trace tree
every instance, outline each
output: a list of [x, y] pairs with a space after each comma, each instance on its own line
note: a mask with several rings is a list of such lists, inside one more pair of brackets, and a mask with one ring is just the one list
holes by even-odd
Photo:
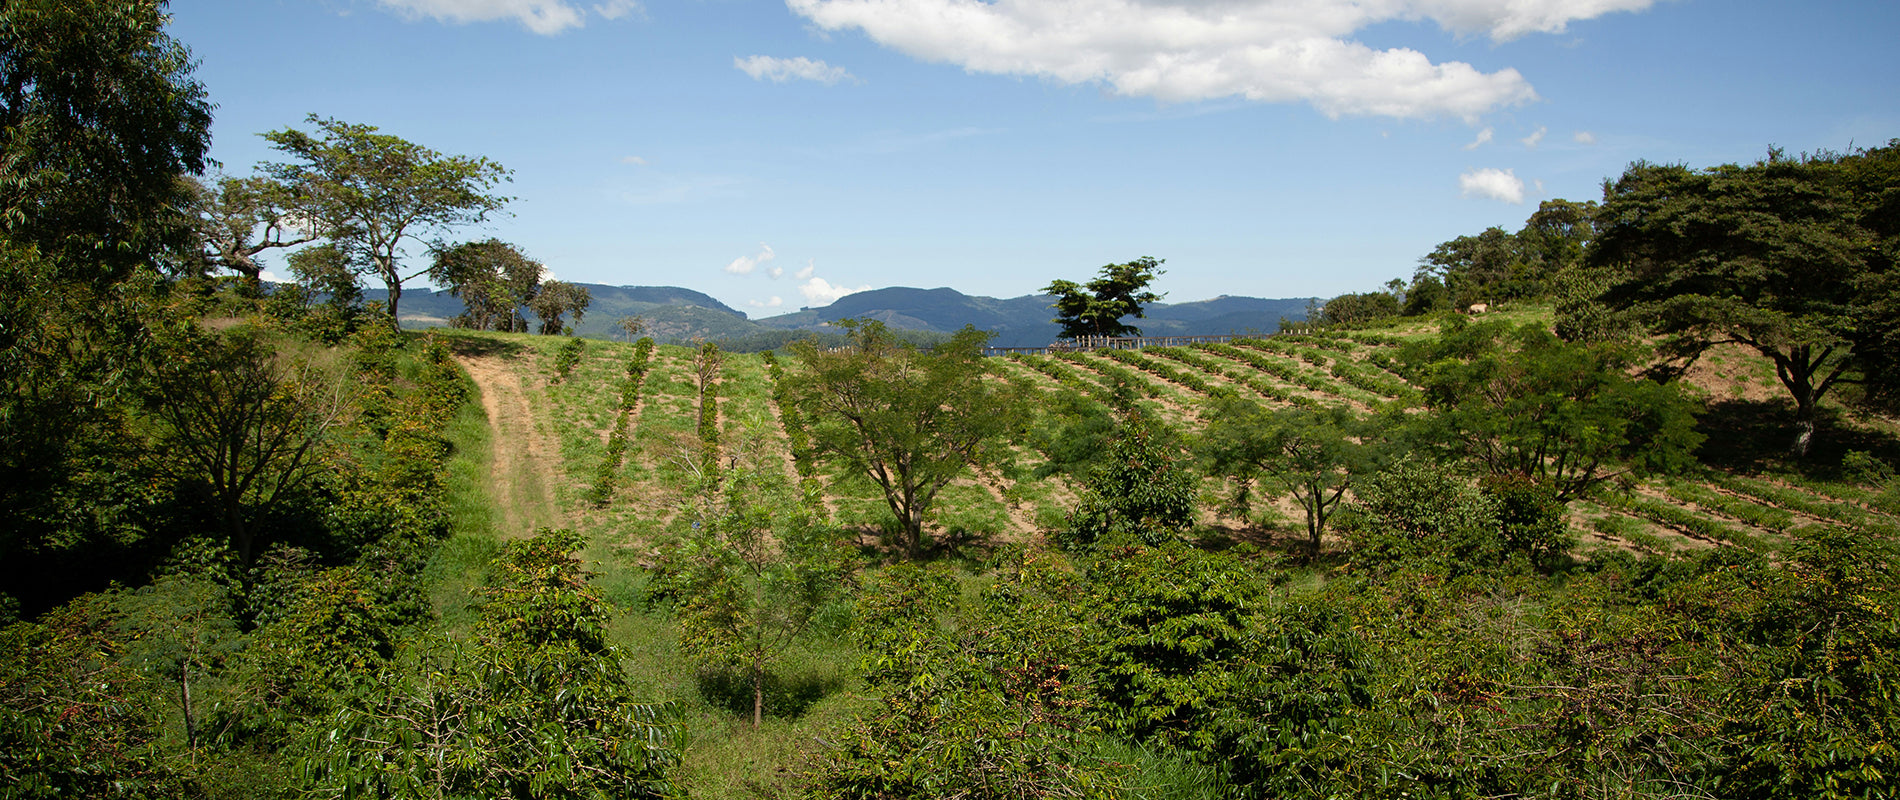
[[1054, 307], [1060, 315], [1052, 321], [1061, 326], [1060, 338], [1073, 339], [1085, 336], [1140, 336], [1139, 328], [1121, 322], [1122, 317], [1144, 318], [1144, 306], [1160, 301], [1164, 295], [1145, 290], [1163, 271], [1158, 268], [1165, 261], [1143, 256], [1133, 262], [1106, 265], [1100, 269], [1099, 277], [1084, 286], [1065, 280], [1053, 280], [1042, 292], [1056, 296]]
[[12, 242], [35, 247], [58, 267], [58, 280], [90, 280], [98, 287], [123, 278], [135, 266], [187, 248], [189, 228], [174, 210], [184, 206], [186, 187], [177, 177], [204, 171], [212, 112], [203, 86], [190, 76], [193, 64], [189, 51], [163, 33], [165, 0], [11, 0], [0, 7], [0, 221], [0, 232]]
[[195, 178], [185, 178], [193, 196], [194, 220], [202, 247], [201, 257], [203, 266], [226, 269], [239, 274], [254, 289], [260, 286], [263, 268], [254, 258], [266, 250], [293, 247], [315, 241], [316, 235], [302, 230], [294, 215], [295, 200], [288, 188], [274, 181], [262, 177], [238, 178], [225, 176], [212, 185]]
[[1209, 472], [1239, 480], [1242, 488], [1236, 504], [1245, 512], [1252, 483], [1264, 479], [1295, 498], [1306, 514], [1309, 556], [1317, 556], [1327, 523], [1352, 484], [1353, 476], [1370, 468], [1376, 461], [1376, 449], [1363, 441], [1367, 434], [1351, 411], [1343, 407], [1266, 410], [1255, 402], [1229, 393], [1214, 398], [1207, 426], [1198, 447]]
[[665, 593], [677, 599], [683, 647], [704, 665], [743, 672], [751, 691], [753, 728], [763, 725], [767, 673], [780, 655], [809, 629], [818, 611], [836, 595], [849, 568], [840, 532], [810, 510], [821, 505], [814, 496], [801, 502], [776, 463], [768, 464], [757, 444], [766, 440], [766, 419], [753, 419], [728, 451], [733, 468], [703, 476], [695, 502], [680, 518], [684, 527], [671, 547], [665, 548], [660, 569]]
[[1474, 324], [1458, 321], [1435, 339], [1408, 344], [1400, 356], [1418, 377], [1431, 414], [1416, 419], [1430, 439], [1474, 460], [1490, 474], [1519, 476], [1549, 488], [1565, 503], [1613, 477], [1634, 472], [1673, 472], [1686, 466], [1702, 435], [1694, 431], [1693, 406], [1675, 387], [1629, 376], [1632, 353], [1627, 346], [1564, 342], [1535, 322], [1515, 329], [1502, 322]]
[[1680, 372], [1710, 347], [1731, 342], [1753, 349], [1774, 363], [1778, 377], [1794, 401], [1798, 432], [1792, 450], [1804, 456], [1813, 440], [1818, 404], [1836, 385], [1879, 377], [1895, 329], [1900, 326], [1900, 279], [1895, 279], [1892, 198], [1900, 188], [1900, 139], [1881, 149], [1797, 157], [1773, 151], [1761, 162], [1693, 170], [1685, 166], [1635, 163], [1607, 187], [1588, 263], [1613, 270], [1616, 277], [1603, 299], [1608, 306], [1643, 320], [1652, 334], [1666, 337], [1663, 348], [1670, 372]]
[[926, 353], [899, 342], [883, 324], [873, 320], [841, 321], [849, 341], [843, 349], [825, 350], [809, 339], [792, 345], [806, 372], [793, 378], [791, 391], [802, 417], [810, 421], [814, 452], [876, 482], [897, 522], [899, 545], [908, 557], [923, 554], [926, 515], [939, 490], [969, 469], [993, 460], [996, 441], [1015, 423], [1010, 391], [985, 380], [981, 349], [989, 334], [967, 327]]
[[1117, 544], [1140, 543], [1155, 547], [1174, 540], [1192, 524], [1196, 490], [1194, 474], [1181, 463], [1185, 460], [1177, 442], [1153, 422], [1132, 411], [1117, 425], [1105, 455], [1089, 473], [1083, 496], [1068, 518], [1068, 529], [1059, 536], [1068, 547], [1087, 550], [1106, 540]]
[[245, 565], [252, 563], [256, 530], [250, 520], [309, 477], [315, 466], [317, 447], [343, 412], [342, 390], [306, 367], [280, 365], [264, 345], [248, 334], [234, 333], [220, 336], [192, 328], [183, 331], [161, 365], [149, 392], [149, 406], [160, 427], [159, 437], [179, 480], [205, 486], [218, 509], [227, 538]]
[[315, 230], [380, 278], [388, 289], [388, 308], [392, 326], [397, 322], [402, 284], [427, 272], [427, 268], [405, 273], [405, 244], [461, 226], [481, 223], [511, 198], [488, 193], [511, 173], [500, 165], [481, 157], [447, 156], [392, 135], [377, 133], [377, 127], [309, 116], [307, 121], [319, 128], [317, 137], [293, 128], [263, 134], [275, 148], [296, 160], [259, 165], [267, 174], [289, 188], [299, 200], [299, 215], [311, 222]]
[[539, 291], [529, 302], [529, 308], [540, 320], [540, 334], [545, 335], [559, 335], [564, 331], [563, 315], [571, 313], [575, 324], [581, 321], [585, 310], [591, 304], [591, 293], [586, 287], [558, 280], [551, 280], [543, 283]]
[[476, 330], [523, 331], [526, 325], [518, 310], [532, 303], [540, 292], [545, 268], [541, 263], [528, 258], [512, 245], [492, 238], [481, 242], [466, 243], [437, 251], [434, 263], [429, 272], [430, 279], [439, 285], [447, 286], [453, 295], [464, 301], [467, 311], [457, 320]]
[[1361, 324], [1384, 318], [1398, 316], [1401, 310], [1399, 299], [1395, 294], [1387, 292], [1368, 292], [1341, 295], [1327, 302], [1316, 320], [1328, 325], [1352, 325]]
[[621, 316], [615, 322], [616, 328], [627, 334], [629, 344], [647, 327], [643, 316], [633, 315], [631, 316]]

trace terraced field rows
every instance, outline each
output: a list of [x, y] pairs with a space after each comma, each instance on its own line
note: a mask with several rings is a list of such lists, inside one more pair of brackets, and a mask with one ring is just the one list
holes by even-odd
[[[1110, 405], [1119, 385], [1153, 415], [1185, 431], [1194, 431], [1210, 394], [1233, 391], [1271, 406], [1347, 406], [1360, 411], [1417, 404], [1419, 391], [1401, 377], [1393, 357], [1401, 340], [1376, 334], [1274, 338], [1186, 348], [1023, 355], [992, 359], [991, 377], [1012, 383], [1038, 398], [1024, 407], [1025, 425], [1050, 424], [1039, 416], [1067, 404]], [[672, 345], [654, 348], [613, 499], [602, 509], [583, 502], [613, 426], [617, 382], [634, 350], [630, 344], [592, 342], [567, 382], [551, 382], [554, 346], [531, 337], [473, 334], [498, 338], [498, 344], [523, 350], [507, 363], [521, 371], [521, 384], [545, 395], [532, 404], [559, 441], [565, 484], [549, 489], [565, 513], [600, 540], [642, 547], [677, 522], [695, 479], [697, 397], [692, 350]], [[1900, 520], [1866, 488], [1773, 476], [1711, 475], [1704, 479], [1648, 482], [1572, 505], [1572, 524], [1585, 546], [1658, 551], [1733, 546], [1772, 551], [1793, 531], [1810, 524], [1853, 525], [1874, 533], [1900, 534]], [[1037, 476], [1047, 457], [1023, 439], [1014, 443], [1010, 463], [947, 487], [933, 511], [940, 537], [965, 540], [1018, 541], [1061, 524], [1078, 490], [1060, 475]], [[718, 378], [720, 441], [781, 465], [791, 483], [799, 478], [792, 443], [797, 440], [774, 401], [774, 379], [762, 355], [726, 353]], [[830, 513], [871, 547], [890, 517], [881, 495], [868, 480], [820, 466], [811, 474]], [[1203, 482], [1203, 507], [1211, 510], [1228, 487], [1212, 479]], [[1242, 525], [1209, 511], [1201, 516], [1207, 525]], [[780, 359], [781, 369], [796, 371], [796, 359]]]

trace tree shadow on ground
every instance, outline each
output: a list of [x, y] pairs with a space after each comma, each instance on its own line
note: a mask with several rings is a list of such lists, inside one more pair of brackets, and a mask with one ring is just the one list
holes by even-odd
[[1889, 464], [1900, 463], [1900, 439], [1891, 433], [1855, 424], [1836, 407], [1822, 406], [1808, 456], [1799, 459], [1791, 453], [1797, 430], [1791, 405], [1787, 400], [1737, 400], [1713, 402], [1699, 420], [1698, 428], [1707, 438], [1695, 454], [1705, 466], [1733, 472], [1753, 473], [1783, 468], [1816, 478], [1837, 479], [1842, 459], [1848, 451], [1867, 452]]
[[519, 342], [483, 337], [447, 335], [439, 337], [452, 354], [459, 357], [474, 358], [491, 357], [515, 358], [526, 352], [528, 348]]
[[[767, 670], [763, 682], [763, 711], [765, 716], [784, 719], [795, 719], [803, 715], [821, 700], [845, 687], [846, 679], [843, 674], [810, 670]], [[739, 717], [750, 719], [753, 710], [754, 696], [750, 673], [742, 669], [703, 669], [696, 676], [697, 689], [708, 704]]]

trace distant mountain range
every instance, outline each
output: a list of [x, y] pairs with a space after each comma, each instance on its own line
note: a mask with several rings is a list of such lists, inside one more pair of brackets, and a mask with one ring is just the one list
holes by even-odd
[[[585, 285], [593, 300], [575, 333], [600, 338], [619, 337], [618, 318], [639, 315], [647, 324], [646, 334], [664, 342], [774, 337], [774, 332], [821, 331], [839, 319], [874, 318], [895, 329], [950, 333], [968, 324], [993, 333], [992, 346], [1037, 347], [1053, 341], [1060, 329], [1053, 322], [1052, 295], [1029, 295], [1006, 299], [967, 295], [950, 288], [925, 289], [897, 287], [865, 291], [846, 296], [827, 306], [755, 320], [701, 292], [675, 287]], [[1281, 318], [1304, 319], [1309, 298], [1270, 299], [1223, 296], [1208, 300], [1148, 306], [1145, 318], [1131, 321], [1148, 336], [1205, 335], [1275, 331]], [[403, 293], [400, 310], [404, 327], [420, 328], [442, 325], [465, 309], [462, 302], [448, 293], [414, 288]], [[383, 290], [365, 291], [368, 300], [384, 300]]]

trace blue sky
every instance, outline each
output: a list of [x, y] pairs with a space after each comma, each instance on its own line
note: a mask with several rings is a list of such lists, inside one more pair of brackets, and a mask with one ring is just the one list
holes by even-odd
[[1900, 133], [1900, 2], [1819, 0], [1029, 0], [172, 0], [172, 35], [191, 47], [216, 108], [213, 155], [235, 176], [278, 156], [256, 133], [305, 125], [308, 113], [369, 125], [448, 154], [487, 156], [513, 170], [508, 215], [455, 237], [510, 240], [566, 281], [696, 288], [756, 317], [821, 305], [857, 288], [948, 286], [970, 294], [1013, 297], [1147, 254], [1168, 261], [1156, 288], [1178, 303], [1226, 294], [1271, 297], [1331, 296], [1405, 277], [1436, 243], [1497, 224], [1515, 231], [1543, 198], [1599, 199], [1601, 182], [1637, 159], [1701, 166], [1760, 158], [1772, 144], [1793, 152], [1881, 145]]

